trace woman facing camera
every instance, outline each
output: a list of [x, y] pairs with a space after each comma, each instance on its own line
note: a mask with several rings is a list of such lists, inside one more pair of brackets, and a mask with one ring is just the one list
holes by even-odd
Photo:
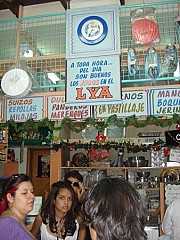
[[70, 184], [62, 181], [59, 181], [51, 185], [51, 190], [49, 194], [42, 207], [41, 213], [37, 216], [34, 223], [31, 231], [35, 237], [37, 236], [40, 229], [41, 240], [74, 240], [78, 239], [79, 224], [78, 219], [78, 214], [75, 208], [76, 204], [76, 196], [74, 191]]
[[100, 181], [92, 187], [88, 191], [85, 195], [82, 205], [82, 210], [84, 214], [86, 222], [89, 226], [92, 240], [143, 240], [147, 239], [147, 235], [144, 229], [146, 221], [146, 210], [145, 210], [139, 194], [130, 183], [123, 179], [119, 178], [107, 178]]
[[33, 187], [29, 177], [24, 174], [16, 174], [18, 175], [13, 175], [9, 178], [8, 178], [4, 184], [1, 202], [0, 203], [0, 240], [30, 240], [34, 239], [33, 235], [28, 231], [24, 223], [25, 219], [28, 214], [33, 208], [35, 198], [33, 191]]

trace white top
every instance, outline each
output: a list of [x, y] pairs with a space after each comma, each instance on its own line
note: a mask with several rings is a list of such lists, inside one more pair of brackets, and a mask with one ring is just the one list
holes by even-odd
[[170, 236], [170, 240], [179, 240], [180, 238], [180, 199], [176, 199], [169, 205], [165, 213], [165, 214], [162, 225], [162, 229], [164, 233], [164, 235], [166, 235]]
[[[57, 240], [57, 237], [54, 236], [49, 234], [49, 232], [47, 230], [47, 225], [46, 225], [43, 223], [42, 222], [41, 229], [41, 240]], [[79, 227], [79, 223], [76, 221], [76, 231], [75, 231], [73, 236], [67, 236], [64, 240], [77, 240], [78, 236]], [[59, 237], [58, 236], [58, 240], [63, 240], [63, 239]]]

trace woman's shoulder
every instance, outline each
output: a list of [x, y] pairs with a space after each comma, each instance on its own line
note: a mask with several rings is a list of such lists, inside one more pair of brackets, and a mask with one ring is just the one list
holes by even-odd
[[20, 225], [19, 221], [15, 218], [14, 218], [11, 216], [3, 216], [3, 214], [0, 218], [0, 225], [1, 229], [3, 225], [3, 227], [7, 227], [7, 228], [11, 226], [19, 226]]
[[[9, 216], [5, 216], [5, 217], [0, 218], [0, 234], [2, 238], [4, 236], [3, 240], [4, 239], [22, 240], [27, 239], [25, 240], [30, 240], [34, 239], [28, 231], [29, 230], [27, 230], [21, 226], [21, 225], [16, 219]], [[18, 237], [18, 238], [15, 237], [19, 236]]]

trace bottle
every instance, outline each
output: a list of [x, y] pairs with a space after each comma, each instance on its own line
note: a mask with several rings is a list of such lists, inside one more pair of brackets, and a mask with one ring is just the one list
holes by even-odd
[[4, 129], [2, 132], [2, 141], [5, 142], [6, 140], [6, 131]]
[[11, 151], [11, 162], [15, 162], [15, 153], [13, 148]]
[[7, 158], [8, 162], [11, 162], [11, 149], [8, 149], [8, 154]]

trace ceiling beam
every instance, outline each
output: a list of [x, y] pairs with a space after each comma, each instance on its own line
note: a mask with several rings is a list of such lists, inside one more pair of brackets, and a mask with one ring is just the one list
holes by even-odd
[[1, 0], [2, 3], [15, 15], [16, 15], [17, 19], [19, 16], [19, 9], [20, 3], [19, 2], [13, 3], [15, 2], [10, 2], [5, 0]]
[[[68, 7], [70, 3], [70, 0], [60, 0], [61, 3], [65, 10], [66, 10], [70, 7]], [[125, 5], [125, 0], [120, 0], [120, 3], [121, 5]]]
[[125, 0], [120, 0], [120, 4], [122, 5], [125, 5]]
[[67, 10], [67, 0], [60, 0], [61, 3], [65, 10]]
[[[20, 5], [24, 5], [25, 4], [21, 4], [18, 0], [0, 0], [0, 3], [2, 3], [15, 15], [16, 15], [17, 18], [19, 18], [19, 7]], [[60, 0], [60, 2], [66, 11], [69, 7], [70, 5], [70, 1], [72, 0]], [[125, 5], [125, 0], [119, 0], [121, 5]], [[51, 2], [50, 0], [49, 2]]]

